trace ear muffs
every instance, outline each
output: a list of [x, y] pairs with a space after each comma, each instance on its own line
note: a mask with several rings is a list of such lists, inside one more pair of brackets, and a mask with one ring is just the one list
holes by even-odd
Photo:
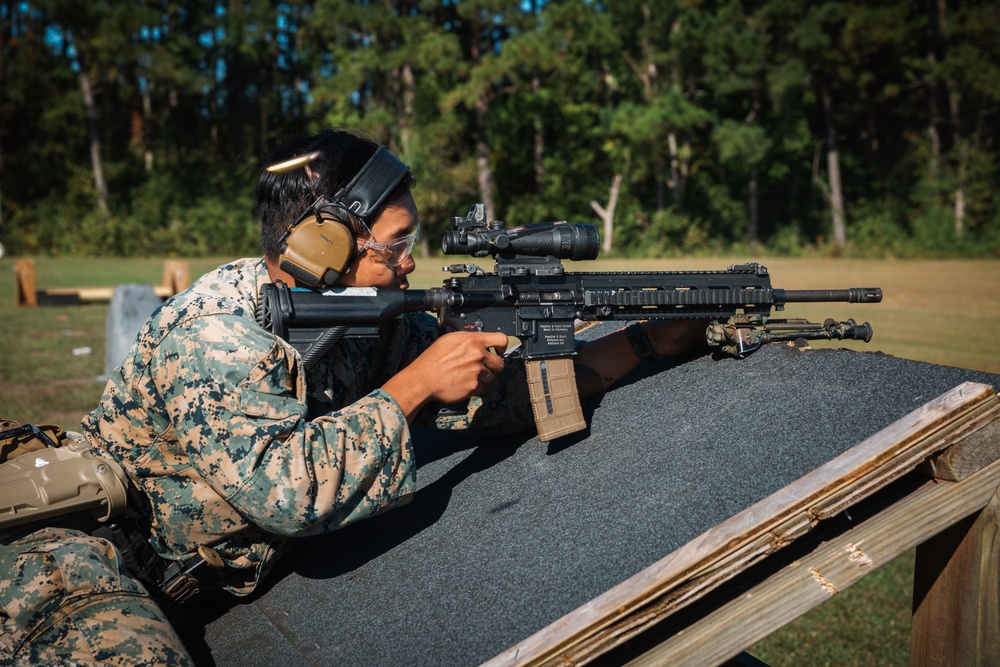
[[331, 206], [326, 204], [289, 228], [282, 237], [282, 250], [279, 256], [279, 267], [295, 278], [297, 282], [309, 287], [321, 289], [332, 286], [348, 266], [356, 251], [354, 235], [348, 225], [336, 218], [330, 211]]
[[[370, 223], [393, 190], [405, 177], [410, 169], [383, 146], [379, 146], [377, 150], [347, 185], [334, 194], [332, 201], [315, 204], [281, 236], [282, 248], [279, 258], [279, 267], [295, 278], [297, 282], [315, 289], [321, 289], [331, 286], [347, 268], [356, 252], [354, 236], [349, 225], [351, 214]], [[318, 151], [267, 167], [268, 171], [282, 173], [302, 167], [320, 156]]]

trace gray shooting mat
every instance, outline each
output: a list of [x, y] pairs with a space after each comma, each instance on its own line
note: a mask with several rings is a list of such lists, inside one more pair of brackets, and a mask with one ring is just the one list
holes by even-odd
[[300, 540], [254, 597], [240, 600], [216, 593], [206, 595], [178, 628], [200, 665], [476, 665], [502, 652], [763, 498], [783, 488], [925, 403], [967, 380], [1000, 387], [1000, 376], [845, 349], [811, 350], [771, 344], [741, 360], [702, 354], [664, 363], [629, 377], [616, 389], [584, 406], [589, 430], [545, 444], [527, 435], [497, 437], [421, 430], [415, 433], [419, 489], [411, 504], [328, 535]]

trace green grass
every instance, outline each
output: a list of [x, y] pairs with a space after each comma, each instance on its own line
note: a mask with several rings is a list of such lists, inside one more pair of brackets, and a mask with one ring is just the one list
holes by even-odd
[[[0, 263], [0, 335], [5, 352], [0, 358], [0, 414], [22, 422], [55, 423], [70, 429], [78, 429], [82, 416], [97, 405], [104, 383], [98, 379], [104, 372], [105, 331], [108, 306], [104, 303], [69, 306], [26, 308], [17, 306], [14, 260], [6, 258]], [[128, 283], [160, 284], [164, 262], [160, 259], [120, 259], [38, 258], [36, 262], [36, 283], [38, 288], [111, 286]], [[213, 260], [197, 260], [189, 263], [193, 275], [200, 275], [221, 262]]]
[[[879, 305], [822, 304], [792, 304], [784, 315], [822, 321], [827, 316], [871, 321], [876, 335], [871, 343], [833, 341], [829, 346], [882, 352], [907, 359], [1000, 373], [1000, 354], [996, 350], [1000, 329], [1000, 261], [952, 260], [870, 260], [769, 258], [761, 261], [769, 267], [775, 287], [794, 289], [882, 286], [886, 296]], [[80, 418], [97, 403], [104, 385], [97, 378], [104, 373], [104, 332], [107, 309], [106, 304], [60, 307], [17, 308], [12, 258], [0, 261], [0, 332], [5, 352], [0, 357], [0, 417], [78, 428]], [[909, 553], [890, 563], [748, 650], [770, 665], [901, 665], [907, 663], [913, 554]], [[137, 282], [160, 283], [163, 259], [38, 259], [36, 263], [38, 287], [105, 286]], [[603, 260], [569, 265], [568, 270], [684, 270], [719, 269], [745, 258], [658, 260]], [[423, 259], [410, 281], [415, 288], [441, 285], [443, 259]], [[199, 259], [189, 262], [192, 279], [224, 261]], [[73, 354], [81, 348], [91, 348], [90, 354]]]

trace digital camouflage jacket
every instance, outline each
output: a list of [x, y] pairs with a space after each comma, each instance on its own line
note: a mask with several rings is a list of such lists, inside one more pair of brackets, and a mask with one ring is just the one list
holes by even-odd
[[[410, 431], [398, 404], [378, 387], [430, 345], [441, 333], [433, 317], [424, 313], [409, 314], [383, 326], [380, 340], [344, 340], [306, 374], [292, 346], [257, 325], [255, 318], [257, 293], [269, 276], [261, 259], [243, 259], [218, 268], [163, 304], [147, 321], [125, 360], [110, 377], [99, 407], [84, 419], [83, 430], [94, 453], [117, 459], [149, 506], [134, 509], [141, 521], [150, 525], [153, 549], [169, 561], [184, 558], [202, 545], [212, 546], [241, 573], [226, 586], [232, 592], [249, 594], [289, 537], [323, 533], [390, 508], [415, 490], [415, 469]], [[501, 377], [498, 391], [470, 402], [469, 414], [434, 420], [439, 428], [495, 427], [522, 428], [532, 423], [522, 365], [510, 362]]]

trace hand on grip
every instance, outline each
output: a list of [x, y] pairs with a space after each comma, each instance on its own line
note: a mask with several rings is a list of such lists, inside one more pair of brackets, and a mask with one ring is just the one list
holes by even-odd
[[415, 360], [386, 383], [383, 388], [397, 400], [409, 419], [428, 401], [435, 401], [446, 404], [458, 403], [478, 394], [504, 367], [504, 361], [499, 355], [505, 351], [508, 339], [504, 333], [466, 332], [453, 332], [444, 335], [436, 341]]

